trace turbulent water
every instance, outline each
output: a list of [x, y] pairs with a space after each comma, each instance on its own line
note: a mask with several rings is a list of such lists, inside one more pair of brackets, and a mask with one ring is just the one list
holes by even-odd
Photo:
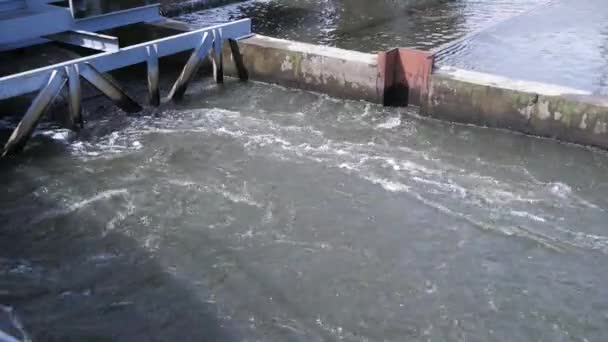
[[24, 154], [1, 165], [3, 234], [0, 240], [0, 301], [15, 311], [34, 340], [300, 340], [401, 341], [405, 339], [458, 340], [602, 340], [608, 317], [607, 258], [608, 157], [604, 152], [508, 133], [423, 119], [406, 110], [387, 109], [362, 102], [339, 101], [324, 96], [260, 84], [230, 82], [220, 89], [210, 83], [196, 84], [186, 102], [178, 107], [167, 105], [138, 117], [125, 117], [100, 99], [88, 103], [87, 128], [77, 136], [51, 127], [41, 130]]
[[[0, 161], [0, 306], [0, 329], [25, 341], [68, 341], [204, 340], [213, 341], [445, 341], [602, 341], [608, 324], [608, 231], [608, 156], [605, 152], [506, 132], [434, 121], [417, 116], [413, 110], [388, 108], [263, 84], [230, 81], [220, 88], [207, 80], [192, 85], [185, 101], [179, 105], [168, 104], [128, 117], [100, 97], [86, 101], [86, 128], [77, 134], [44, 122], [22, 155]], [[397, 30], [389, 34], [386, 26], [403, 27], [394, 20], [358, 31], [320, 30], [312, 24], [323, 17], [305, 12], [265, 12], [264, 8], [284, 8], [275, 1], [258, 1], [188, 17], [194, 20], [259, 13], [273, 17], [290, 38], [319, 41], [369, 51], [402, 42]], [[441, 4], [438, 8], [460, 8], [462, 29], [424, 45], [429, 33], [411, 41], [412, 45], [436, 46], [492, 22], [524, 11], [531, 2], [454, 1]], [[142, 79], [123, 84], [143, 103], [146, 91]], [[5, 137], [20, 118], [6, 117], [0, 123]], [[366, 39], [374, 29], [382, 39]], [[269, 22], [257, 20], [257, 29], [264, 29]], [[293, 1], [284, 4], [313, 4]]]

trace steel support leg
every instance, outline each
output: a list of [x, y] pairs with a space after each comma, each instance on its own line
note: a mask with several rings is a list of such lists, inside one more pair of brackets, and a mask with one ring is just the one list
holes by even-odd
[[149, 97], [149, 101], [151, 105], [156, 106], [160, 106], [159, 71], [158, 47], [155, 45], [146, 47], [148, 56], [147, 63], [147, 74]]
[[201, 65], [209, 51], [212, 43], [212, 40], [208, 33], [204, 33], [201, 43], [193, 52], [190, 57], [172, 88], [169, 94], [168, 98], [175, 101], [182, 99], [186, 91], [188, 85], [191, 81]]
[[220, 28], [213, 31], [213, 52], [212, 56], [213, 66], [213, 72], [214, 78], [217, 83], [224, 83], [223, 58], [223, 41], [222, 32], [221, 28]]
[[128, 113], [135, 113], [141, 111], [142, 107], [122, 90], [116, 81], [115, 81], [108, 75], [103, 74], [87, 63], [83, 65], [80, 71], [81, 75], [85, 79], [115, 103], [119, 108]]
[[64, 74], [55, 70], [51, 74], [47, 83], [44, 87], [38, 94], [31, 104], [23, 118], [15, 129], [4, 147], [2, 157], [18, 152], [24, 147], [27, 141], [31, 136], [40, 119], [64, 86], [66, 82], [66, 78]]
[[78, 65], [74, 65], [70, 66], [66, 66], [65, 71], [68, 78], [69, 106], [69, 125], [74, 129], [81, 128], [83, 127], [82, 106], [82, 94], [80, 78], [80, 74]]
[[231, 51], [232, 56], [237, 72], [238, 76], [240, 80], [245, 81], [249, 78], [248, 72], [244, 64], [242, 56], [237, 41], [233, 39], [228, 39]]

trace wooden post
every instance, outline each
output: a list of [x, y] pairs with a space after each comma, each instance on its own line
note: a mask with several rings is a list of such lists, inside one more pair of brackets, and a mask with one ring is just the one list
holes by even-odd
[[233, 39], [228, 39], [231, 50], [232, 57], [236, 68], [239, 79], [243, 81], [247, 81], [249, 77], [248, 72], [244, 64], [237, 41]]
[[154, 45], [146, 47], [148, 56], [147, 63], [147, 75], [149, 95], [149, 101], [151, 105], [156, 106], [160, 106], [159, 72], [158, 49], [157, 45]]
[[102, 73], [97, 70], [92, 66], [87, 63], [82, 65], [80, 72], [83, 78], [84, 78], [111, 100], [120, 108], [127, 113], [135, 113], [141, 111], [142, 107], [134, 100], [125, 93], [120, 87], [117, 82], [113, 80], [110, 76]]
[[223, 59], [223, 44], [222, 29], [220, 28], [213, 31], [213, 52], [212, 56], [213, 66], [213, 73], [215, 81], [220, 84], [224, 82]]
[[25, 145], [27, 141], [31, 136], [35, 128], [43, 115], [66, 83], [66, 77], [64, 73], [53, 70], [46, 85], [38, 94], [31, 104], [23, 118], [15, 129], [4, 147], [2, 155], [3, 157], [20, 151]]
[[195, 75], [208, 53], [212, 43], [213, 42], [206, 31], [200, 45], [194, 50], [175, 83], [170, 92], [168, 98], [174, 101], [182, 99], [186, 91], [188, 85]]

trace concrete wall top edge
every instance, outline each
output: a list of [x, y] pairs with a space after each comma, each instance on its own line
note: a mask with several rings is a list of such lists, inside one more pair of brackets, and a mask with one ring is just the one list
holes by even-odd
[[[575, 95], [579, 99], [589, 97], [593, 94], [588, 91], [552, 84], [513, 79], [498, 75], [468, 70], [448, 66], [444, 66], [437, 69], [433, 74], [449, 77], [456, 80], [494, 87], [530, 93], [535, 93], [540, 95], [549, 96]], [[608, 105], [607, 101], [604, 105]]]
[[274, 48], [323, 56], [339, 59], [344, 59], [373, 65], [377, 65], [377, 55], [332, 47], [318, 45], [281, 39], [256, 34], [247, 40], [263, 46]]

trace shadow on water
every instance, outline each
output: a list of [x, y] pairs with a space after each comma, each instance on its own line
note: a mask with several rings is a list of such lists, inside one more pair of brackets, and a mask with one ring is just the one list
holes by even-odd
[[[216, 306], [197, 295], [191, 285], [176, 278], [160, 265], [156, 257], [126, 233], [108, 231], [108, 218], [113, 215], [112, 203], [118, 201], [126, 194], [124, 190], [105, 191], [80, 202], [64, 205], [50, 194], [43, 196], [45, 189], [34, 185], [39, 183], [39, 177], [49, 177], [48, 182], [53, 182], [53, 165], [71, 163], [71, 159], [59, 150], [39, 152], [34, 149], [18, 157], [1, 161], [0, 176], [5, 184], [19, 184], [24, 187], [31, 186], [30, 194], [23, 197], [4, 196], [0, 217], [3, 222], [0, 234], [0, 302], [13, 308], [24, 323], [25, 329], [35, 341], [133, 341], [140, 340], [157, 341], [180, 340], [215, 341], [238, 341], [243, 333], [219, 317]], [[40, 176], [41, 171], [31, 166], [33, 159], [45, 158], [49, 169], [45, 176]]]
[[[230, 243], [208, 233], [206, 227], [214, 218], [197, 222], [193, 227], [178, 216], [155, 213], [152, 225], [159, 223], [163, 232], [150, 228], [145, 216], [133, 215], [141, 203], [132, 199], [143, 194], [150, 197], [157, 194], [155, 187], [163, 182], [162, 176], [145, 185], [138, 181], [126, 186], [117, 186], [115, 180], [123, 176], [122, 172], [133, 172], [136, 177], [149, 177], [137, 173], [137, 165], [144, 162], [127, 155], [85, 163], [73, 154], [68, 145], [51, 137], [37, 135], [20, 155], [0, 160], [0, 179], [7, 193], [0, 198], [0, 295], [0, 304], [13, 308], [34, 341], [153, 341], [182, 340], [211, 341], [242, 341], [256, 334], [248, 324], [236, 323], [231, 317], [233, 308], [217, 305], [214, 293], [221, 287], [240, 308], [255, 312], [256, 295], [270, 299], [283, 311], [289, 312], [291, 317], [301, 318], [306, 316], [289, 297], [289, 292], [257, 272], [251, 263], [233, 251]], [[91, 121], [77, 139], [91, 145], [104, 145], [103, 139], [132, 125], [134, 119], [124, 115], [111, 115], [117, 112], [106, 99], [95, 97], [88, 100], [86, 113]], [[294, 341], [331, 340], [325, 332], [307, 324], [303, 318], [296, 323], [297, 331], [269, 328], [275, 335]], [[245, 278], [237, 285], [225, 284], [229, 271], [214, 269], [217, 255], [235, 265], [239, 277]], [[192, 158], [186, 146], [163, 146], [168, 151], [165, 156], [170, 163], [185, 164]], [[174, 195], [161, 193], [160, 198], [151, 202], [155, 207], [176, 205]], [[213, 168], [212, 161], [204, 159], [204, 148], [198, 147], [196, 169]], [[197, 275], [179, 274], [176, 270], [183, 262]], [[145, 89], [139, 88], [134, 96], [144, 101]], [[43, 124], [50, 132], [58, 132], [54, 125]], [[65, 107], [57, 106], [52, 114], [60, 113]], [[202, 207], [210, 199], [198, 199]], [[82, 183], [86, 174], [90, 174], [89, 181]], [[257, 317], [264, 317], [266, 312], [257, 312]], [[208, 256], [208, 260], [201, 260], [201, 254]], [[183, 190], [183, 197], [188, 198], [188, 192]], [[266, 322], [276, 319], [268, 316]], [[154, 116], [155, 110], [146, 112]]]

